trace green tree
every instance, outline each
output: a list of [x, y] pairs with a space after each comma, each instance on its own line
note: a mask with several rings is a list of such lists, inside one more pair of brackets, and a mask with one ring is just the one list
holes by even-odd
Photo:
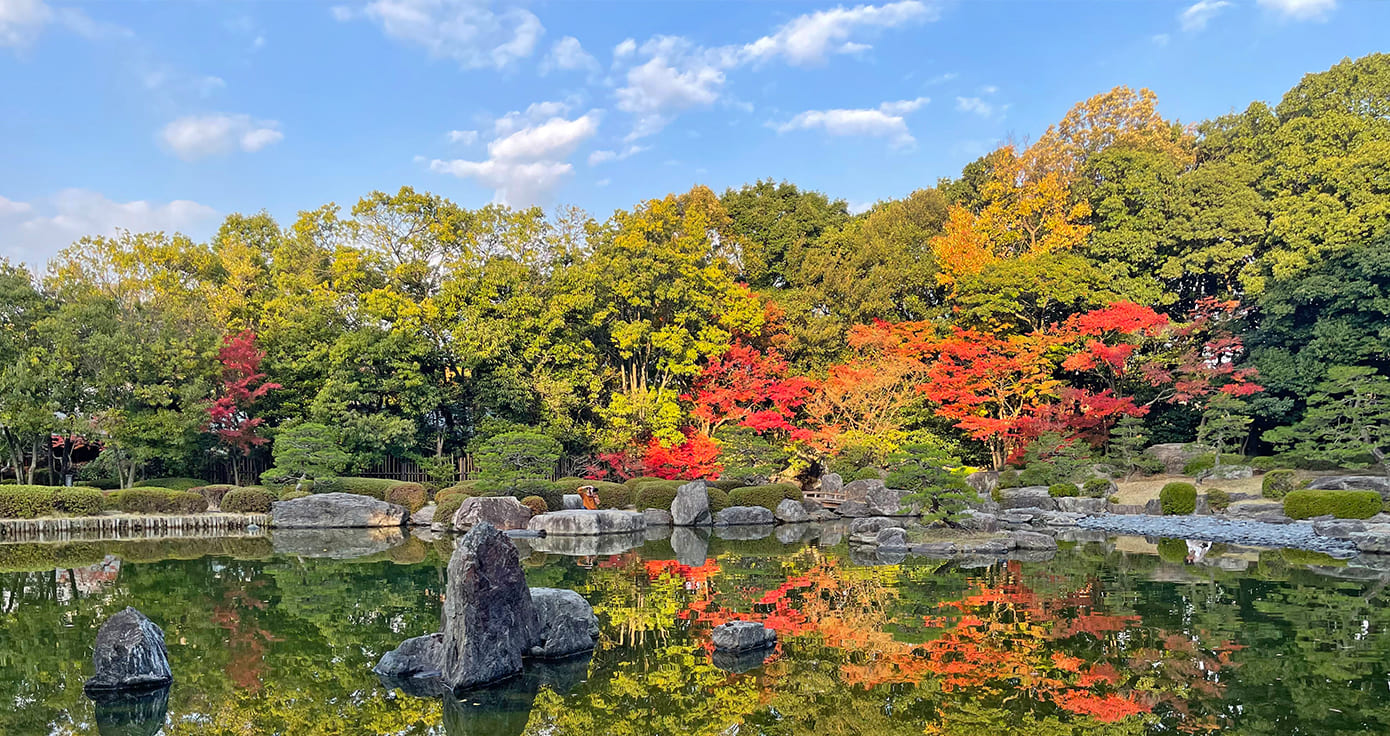
[[273, 447], [274, 467], [262, 473], [265, 478], [292, 478], [300, 481], [315, 478], [331, 477], [341, 472], [349, 464], [350, 456], [340, 448], [334, 432], [327, 426], [315, 423], [305, 423], [283, 429], [276, 435]]
[[888, 458], [890, 470], [885, 482], [888, 487], [910, 492], [902, 499], [905, 506], [920, 506], [924, 524], [938, 521], [953, 525], [961, 518], [962, 513], [977, 496], [965, 482], [960, 473], [953, 471], [961, 466], [959, 458], [951, 454], [942, 443], [921, 441], [907, 444]]
[[498, 434], [485, 440], [478, 445], [474, 454], [478, 479], [493, 486], [509, 488], [518, 480], [529, 479], [551, 479], [563, 451], [558, 441], [551, 437], [533, 432], [515, 431]]
[[1368, 366], [1330, 366], [1327, 371], [1327, 378], [1308, 399], [1308, 409], [1297, 424], [1276, 428], [1264, 434], [1265, 440], [1308, 458], [1326, 460], [1347, 467], [1365, 466], [1367, 458], [1373, 458], [1390, 477], [1390, 380]]

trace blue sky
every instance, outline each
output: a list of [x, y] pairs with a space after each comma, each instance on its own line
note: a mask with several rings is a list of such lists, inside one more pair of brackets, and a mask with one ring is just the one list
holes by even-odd
[[1386, 47], [1390, 2], [1338, 0], [1067, 1], [1063, 2], [901, 0], [862, 5], [801, 2], [562, 2], [490, 3], [479, 0], [373, 0], [341, 3], [212, 1], [64, 3], [53, 0], [0, 0], [0, 256], [39, 264], [77, 237], [125, 228], [179, 230], [203, 239], [228, 212], [267, 210], [288, 225], [298, 211], [333, 201], [347, 207], [368, 191], [412, 185], [472, 207], [496, 200], [514, 204], [576, 204], [598, 215], [699, 183], [721, 190], [760, 178], [785, 179], [847, 200], [856, 209], [927, 186], [1007, 139], [1033, 140], [1077, 101], [1120, 84], [1154, 89], [1164, 116], [1190, 122], [1242, 108], [1255, 99], [1274, 101], [1303, 75]]

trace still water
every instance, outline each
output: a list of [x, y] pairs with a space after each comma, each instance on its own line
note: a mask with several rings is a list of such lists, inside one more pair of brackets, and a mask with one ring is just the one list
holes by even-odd
[[[450, 541], [308, 538], [0, 545], [0, 734], [333, 735], [361, 734], [540, 735], [764, 734], [783, 736], [857, 734], [1027, 735], [1251, 734], [1390, 734], [1390, 609], [1386, 607], [1388, 574], [1306, 552], [1215, 547], [1198, 565], [1185, 562], [1181, 542], [1156, 545], [1135, 537], [1066, 542], [1054, 557], [989, 563], [914, 559], [886, 565], [854, 555], [833, 530], [808, 529], [750, 540], [652, 539], [633, 549], [522, 550], [530, 584], [576, 589], [593, 603], [603, 625], [599, 648], [591, 657], [535, 666], [505, 687], [454, 698], [419, 698], [385, 687], [371, 674], [372, 664], [404, 638], [437, 631]], [[135, 605], [164, 628], [176, 682], [165, 698], [99, 712], [81, 693], [97, 625], [126, 605]], [[780, 633], [779, 646], [764, 663], [717, 660], [711, 655], [710, 629], [731, 618], [761, 620]]]

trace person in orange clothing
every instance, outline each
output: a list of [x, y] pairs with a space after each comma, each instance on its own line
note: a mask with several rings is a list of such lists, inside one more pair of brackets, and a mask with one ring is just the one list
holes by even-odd
[[594, 510], [599, 509], [599, 497], [595, 486], [586, 485], [578, 488], [577, 491], [581, 498], [582, 503], [585, 509]]

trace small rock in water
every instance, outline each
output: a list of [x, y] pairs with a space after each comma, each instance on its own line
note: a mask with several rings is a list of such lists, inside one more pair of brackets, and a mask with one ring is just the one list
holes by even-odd
[[436, 633], [406, 640], [396, 649], [384, 655], [373, 671], [380, 676], [404, 680], [417, 677], [439, 677], [443, 650], [443, 633]]
[[554, 659], [592, 650], [599, 636], [598, 622], [592, 607], [582, 596], [572, 590], [549, 588], [531, 588], [530, 592], [538, 621], [537, 628], [533, 633], [529, 656]]
[[128, 607], [107, 620], [98, 631], [93, 659], [95, 668], [95, 675], [87, 681], [84, 687], [89, 693], [102, 691], [152, 689], [171, 684], [172, 678], [164, 636], [161, 629], [135, 608]]
[[735, 620], [713, 628], [712, 637], [715, 649], [730, 652], [742, 652], [771, 646], [777, 641], [776, 632], [757, 622], [741, 621]]

